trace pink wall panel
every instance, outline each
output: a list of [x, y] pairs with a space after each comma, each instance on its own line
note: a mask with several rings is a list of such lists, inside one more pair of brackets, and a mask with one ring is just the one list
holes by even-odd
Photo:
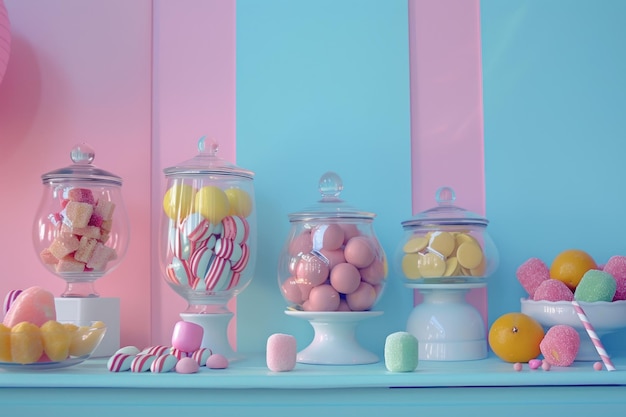
[[31, 239], [31, 229], [42, 191], [41, 174], [70, 164], [69, 152], [74, 143], [87, 142], [96, 150], [95, 164], [124, 178], [123, 193], [132, 228], [132, 235], [126, 259], [117, 270], [95, 283], [102, 296], [121, 298], [121, 316], [129, 319], [122, 322], [122, 343], [141, 345], [149, 339], [150, 296], [149, 292], [150, 252], [144, 236], [149, 236], [150, 159], [142, 156], [150, 149], [151, 51], [151, 4], [149, 0], [136, 1], [60, 0], [52, 2], [29, 0], [6, 0], [12, 26], [12, 49], [8, 68], [0, 88], [0, 186], [4, 194], [0, 223], [3, 237], [0, 241], [0, 261], [3, 266], [0, 295], [14, 288], [42, 285], [59, 295], [64, 285], [62, 280], [48, 273], [38, 261]]
[[[435, 2], [418, 0], [409, 0], [410, 35], [412, 171], [413, 185], [413, 209], [414, 213], [436, 206], [435, 193], [440, 186], [451, 186], [456, 192], [458, 206], [483, 215], [485, 211], [482, 93], [480, 37], [480, 0], [443, 0]], [[476, 290], [469, 296], [486, 320], [486, 291]]]
[[[220, 146], [218, 156], [235, 163], [235, 2], [227, 0], [186, 0], [182, 1], [154, 0], [154, 57], [153, 162], [152, 229], [155, 237], [152, 241], [153, 253], [158, 254], [156, 234], [158, 230], [165, 184], [163, 169], [195, 156], [197, 152], [197, 140], [204, 135], [215, 138]], [[186, 302], [165, 284], [155, 255], [152, 273], [154, 302], [152, 311], [153, 343], [168, 344], [174, 323], [180, 319], [179, 315], [186, 307]], [[234, 345], [235, 322], [233, 318], [230, 329], [231, 341]]]

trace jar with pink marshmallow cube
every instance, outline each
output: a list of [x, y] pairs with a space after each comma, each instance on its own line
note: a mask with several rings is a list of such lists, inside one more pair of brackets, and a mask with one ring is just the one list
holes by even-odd
[[42, 175], [43, 191], [33, 228], [33, 240], [38, 258], [49, 271], [66, 282], [66, 287], [61, 297], [90, 298], [99, 297], [94, 282], [108, 274], [120, 264], [126, 254], [129, 238], [129, 224], [121, 190], [122, 180], [119, 176], [97, 167], [93, 163], [95, 156], [94, 150], [88, 144], [78, 144], [71, 149], [70, 156], [72, 164], [63, 168], [51, 171]]

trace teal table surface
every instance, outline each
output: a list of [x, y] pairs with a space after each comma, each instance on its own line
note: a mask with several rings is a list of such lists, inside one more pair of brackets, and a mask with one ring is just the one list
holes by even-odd
[[391, 373], [386, 370], [383, 362], [369, 365], [331, 366], [298, 364], [293, 371], [277, 373], [269, 371], [262, 354], [249, 354], [222, 370], [201, 369], [198, 373], [186, 375], [174, 373], [111, 373], [106, 368], [106, 359], [93, 359], [69, 368], [33, 372], [0, 370], [0, 402], [3, 412], [19, 412], [23, 415], [63, 416], [88, 414], [92, 417], [118, 414], [131, 415], [169, 416], [178, 412], [210, 412], [225, 416], [239, 416], [252, 413], [256, 416], [304, 416], [358, 415], [362, 417], [389, 414], [395, 416], [415, 416], [417, 412], [436, 412], [437, 416], [480, 415], [529, 416], [554, 415], [557, 411], [572, 416], [624, 410], [626, 406], [626, 358], [613, 358], [617, 371], [595, 371], [591, 362], [577, 362], [572, 367], [530, 370], [527, 363], [522, 371], [514, 371], [513, 366], [494, 357], [476, 361], [446, 362], [421, 361], [413, 373]]

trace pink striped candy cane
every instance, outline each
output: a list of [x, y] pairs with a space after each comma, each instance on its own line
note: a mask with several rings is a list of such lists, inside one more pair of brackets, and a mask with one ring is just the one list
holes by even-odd
[[594, 329], [587, 316], [582, 308], [576, 300], [572, 300], [572, 304], [579, 318], [585, 329], [596, 349], [600, 357], [604, 363], [608, 371], [612, 371], [616, 370], [613, 364], [600, 339], [596, 333]]

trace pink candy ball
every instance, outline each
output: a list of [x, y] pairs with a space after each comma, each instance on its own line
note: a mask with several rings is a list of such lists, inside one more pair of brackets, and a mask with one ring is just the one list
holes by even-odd
[[312, 251], [313, 247], [310, 230], [306, 230], [296, 237], [290, 242], [288, 251], [291, 256], [297, 256], [303, 254], [307, 254]]
[[579, 350], [580, 344], [580, 337], [577, 331], [572, 327], [568, 325], [553, 325], [546, 333], [540, 344], [540, 350], [544, 357], [545, 361], [554, 366], [561, 366], [566, 367], [571, 365], [574, 361]]
[[359, 287], [361, 280], [360, 272], [355, 266], [349, 263], [341, 263], [333, 268], [330, 273], [330, 284], [339, 292], [345, 294], [349, 294], [355, 291]]
[[306, 255], [301, 258], [296, 267], [296, 276], [300, 282], [308, 283], [314, 286], [320, 285], [327, 280], [329, 273], [328, 265], [320, 258], [314, 255]]
[[565, 283], [559, 280], [553, 279], [548, 279], [541, 282], [534, 292], [533, 300], [538, 301], [542, 300], [555, 302], [556, 301], [572, 301], [574, 297], [573, 293]]
[[369, 310], [374, 304], [376, 300], [377, 294], [375, 288], [371, 285], [365, 282], [361, 282], [357, 290], [352, 293], [346, 295], [346, 301], [349, 307], [353, 311], [362, 311]]
[[350, 239], [346, 244], [344, 250], [345, 260], [358, 268], [364, 268], [370, 265], [376, 257], [376, 253], [372, 244], [368, 238], [364, 236], [357, 236]]
[[323, 249], [319, 250], [321, 255], [328, 260], [329, 264], [329, 268], [331, 269], [338, 264], [346, 262], [343, 249], [332, 250]]
[[197, 373], [199, 370], [199, 364], [193, 358], [189, 357], [182, 357], [176, 364], [175, 369], [176, 373], [187, 374]]
[[536, 258], [530, 258], [517, 268], [516, 275], [517, 279], [528, 294], [530, 299], [534, 299], [534, 294], [539, 285], [544, 281], [551, 278], [548, 266], [540, 259]]
[[340, 225], [334, 224], [330, 224], [328, 225], [323, 225], [316, 227], [312, 233], [312, 241], [313, 249], [319, 250], [323, 248], [327, 250], [338, 250], [343, 244], [345, 235], [343, 230]]
[[340, 294], [330, 285], [324, 284], [312, 288], [305, 308], [310, 311], [336, 311], [340, 303]]
[[385, 265], [382, 260], [375, 259], [369, 266], [364, 268], [360, 269], [362, 280], [370, 284], [375, 285], [382, 283], [386, 276]]
[[229, 366], [229, 362], [227, 358], [223, 355], [218, 353], [216, 353], [209, 356], [206, 362], [206, 367], [210, 369], [225, 369]]
[[301, 304], [304, 300], [304, 298], [299, 284], [296, 277], [289, 277], [282, 285], [282, 292], [284, 297], [290, 302], [297, 304]]

